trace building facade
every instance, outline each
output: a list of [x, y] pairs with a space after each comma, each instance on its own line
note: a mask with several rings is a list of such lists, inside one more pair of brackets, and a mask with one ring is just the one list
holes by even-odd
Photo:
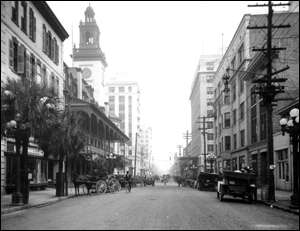
[[152, 167], [151, 168], [152, 162], [151, 164], [152, 154], [152, 128], [144, 125], [143, 124], [140, 128], [140, 136], [141, 156], [141, 166], [142, 172], [143, 170], [142, 176], [146, 175], [147, 176], [151, 175], [151, 171]]
[[[44, 82], [55, 89], [59, 97], [63, 97], [63, 85], [64, 81], [63, 66], [63, 42], [69, 36], [50, 8], [45, 1], [1, 1], [1, 81], [5, 82], [7, 78], [25, 78], [39, 83]], [[55, 159], [51, 166], [43, 157], [43, 152], [37, 146], [32, 138], [29, 144], [29, 171], [33, 173], [33, 178], [31, 182], [31, 186], [41, 187], [48, 184], [48, 179], [52, 178], [51, 172], [56, 172], [58, 168], [58, 163]], [[15, 139], [9, 139], [7, 140], [1, 140], [1, 194], [5, 193], [9, 193], [14, 186], [15, 179], [13, 169], [14, 162], [13, 158], [15, 151]]]
[[[194, 79], [192, 84], [191, 91], [190, 99], [191, 107], [191, 123], [192, 133], [191, 150], [190, 157], [198, 157], [198, 172], [203, 172], [205, 167], [204, 162], [204, 154], [214, 154], [214, 135], [213, 124], [214, 120], [212, 116], [213, 114], [213, 81], [214, 75], [217, 69], [222, 58], [222, 55], [202, 55], [199, 60]], [[205, 137], [203, 133], [204, 126], [203, 122], [205, 116]], [[207, 165], [207, 172], [209, 169], [210, 165]]]
[[[129, 170], [132, 175], [141, 175], [141, 156], [140, 149], [141, 151], [139, 134], [140, 132], [140, 94], [139, 83], [135, 81], [129, 81], [126, 72], [117, 74], [106, 82], [108, 102], [109, 104], [109, 112], [119, 117], [122, 121], [120, 125], [120, 128], [130, 139], [128, 150], [128, 157], [130, 164]], [[136, 171], [133, 170], [136, 169]]]
[[[244, 15], [214, 77], [214, 105], [215, 127], [215, 152], [217, 156], [217, 169], [219, 173], [225, 170], [239, 170], [246, 166], [252, 166], [258, 176], [258, 187], [268, 183], [267, 130], [267, 114], [266, 109], [261, 97], [256, 94], [252, 94], [255, 85], [252, 81], [260, 78], [266, 74], [266, 67], [267, 61], [265, 56], [262, 52], [258, 52], [251, 50], [255, 47], [259, 48], [266, 47], [266, 34], [260, 30], [248, 30], [247, 26], [267, 25], [267, 15]], [[290, 24], [292, 28], [282, 28], [274, 30], [272, 34], [272, 45], [278, 47], [286, 47], [286, 51], [277, 52], [272, 59], [273, 71], [281, 69], [286, 65], [290, 65], [290, 69], [276, 75], [277, 78], [286, 77], [288, 79], [284, 84], [286, 93], [277, 96], [285, 101], [279, 100], [276, 106], [274, 106], [273, 127], [274, 134], [277, 134], [280, 128], [275, 113], [288, 103], [288, 100], [294, 100], [299, 94], [299, 55], [297, 50], [299, 46], [299, 12], [282, 12], [273, 14], [273, 25]], [[275, 187], [279, 189], [290, 189], [289, 183], [285, 183], [283, 187], [279, 187], [278, 179], [291, 174], [291, 166], [285, 165], [285, 170], [290, 169], [288, 172], [279, 174], [276, 167], [274, 171], [275, 181]], [[280, 150], [286, 146], [282, 146], [274, 141], [274, 160], [278, 160], [279, 156], [283, 156]], [[289, 163], [288, 158], [285, 162]], [[284, 155], [286, 159], [289, 156]], [[275, 165], [280, 166], [276, 162]]]

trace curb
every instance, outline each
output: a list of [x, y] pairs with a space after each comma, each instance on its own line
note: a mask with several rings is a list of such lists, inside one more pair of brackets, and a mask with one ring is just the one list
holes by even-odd
[[299, 212], [291, 209], [282, 207], [268, 202], [260, 201], [262, 200], [258, 200], [256, 201], [260, 203], [268, 206], [271, 207], [281, 210], [283, 210], [283, 211], [292, 213], [296, 215], [299, 215]]
[[14, 212], [23, 210], [33, 208], [39, 208], [56, 203], [70, 198], [75, 197], [75, 195], [71, 195], [73, 196], [63, 197], [61, 197], [55, 198], [55, 200], [42, 203], [34, 205], [25, 205], [17, 207], [8, 208], [1, 210], [1, 216], [7, 214], [12, 213]]

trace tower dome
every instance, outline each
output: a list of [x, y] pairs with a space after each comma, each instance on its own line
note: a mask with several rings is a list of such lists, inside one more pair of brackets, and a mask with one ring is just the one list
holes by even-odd
[[85, 22], [94, 22], [94, 18], [95, 14], [92, 7], [89, 5], [86, 9], [85, 13], [84, 11], [85, 17]]

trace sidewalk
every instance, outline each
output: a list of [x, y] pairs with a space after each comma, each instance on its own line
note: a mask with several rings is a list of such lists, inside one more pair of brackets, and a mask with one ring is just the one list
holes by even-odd
[[15, 206], [11, 206], [12, 197], [11, 199], [12, 194], [5, 195], [1, 195], [1, 215], [17, 211], [34, 207], [40, 207], [55, 203], [75, 196], [75, 192], [74, 188], [69, 188], [68, 192], [68, 196], [60, 197], [56, 197], [56, 189], [52, 188], [46, 188], [46, 190], [36, 191], [30, 191], [29, 196], [29, 204], [25, 205]]
[[257, 193], [257, 198], [258, 202], [264, 204], [273, 208], [280, 209], [285, 211], [290, 212], [294, 214], [299, 215], [299, 209], [292, 209], [288, 207], [291, 205], [290, 196], [294, 193], [287, 191], [275, 190], [275, 202], [272, 203], [267, 201], [262, 200], [261, 189], [262, 188], [258, 188]]
[[[68, 196], [62, 197], [55, 197], [56, 190], [52, 188], [47, 188], [46, 190], [36, 191], [30, 191], [29, 198], [29, 204], [27, 205], [15, 206], [11, 206], [11, 194], [7, 195], [1, 195], [1, 215], [25, 209], [36, 207], [40, 207], [55, 203], [75, 196], [75, 192], [74, 188], [69, 188]], [[276, 200], [274, 203], [267, 202], [261, 200], [261, 191], [260, 187], [257, 191], [257, 197], [258, 203], [264, 204], [273, 208], [280, 209], [294, 214], [299, 215], [299, 209], [289, 209], [290, 203], [290, 197], [293, 193], [291, 192], [275, 190], [275, 194]]]

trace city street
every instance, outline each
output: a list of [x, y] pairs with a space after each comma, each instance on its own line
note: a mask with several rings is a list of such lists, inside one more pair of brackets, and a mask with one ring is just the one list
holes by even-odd
[[216, 192], [206, 191], [200, 191], [187, 187], [178, 187], [174, 182], [168, 182], [166, 186], [161, 183], [156, 183], [155, 187], [150, 186], [139, 188], [133, 188], [131, 194], [126, 194], [124, 190], [114, 194], [96, 195], [75, 197], [50, 205], [38, 208], [28, 209], [1, 216], [1, 230], [15, 229], [22, 230], [46, 229], [67, 230], [73, 229], [116, 230], [140, 229], [173, 230], [182, 229], [186, 230], [190, 229], [205, 230], [211, 229], [220, 230], [232, 230], [236, 229], [243, 230], [255, 229], [262, 230], [268, 229], [279, 230], [299, 230], [299, 216], [275, 209], [269, 207], [261, 204], [249, 204], [247, 200], [243, 201], [241, 199], [228, 196], [224, 198], [224, 202], [220, 202], [216, 196]]

